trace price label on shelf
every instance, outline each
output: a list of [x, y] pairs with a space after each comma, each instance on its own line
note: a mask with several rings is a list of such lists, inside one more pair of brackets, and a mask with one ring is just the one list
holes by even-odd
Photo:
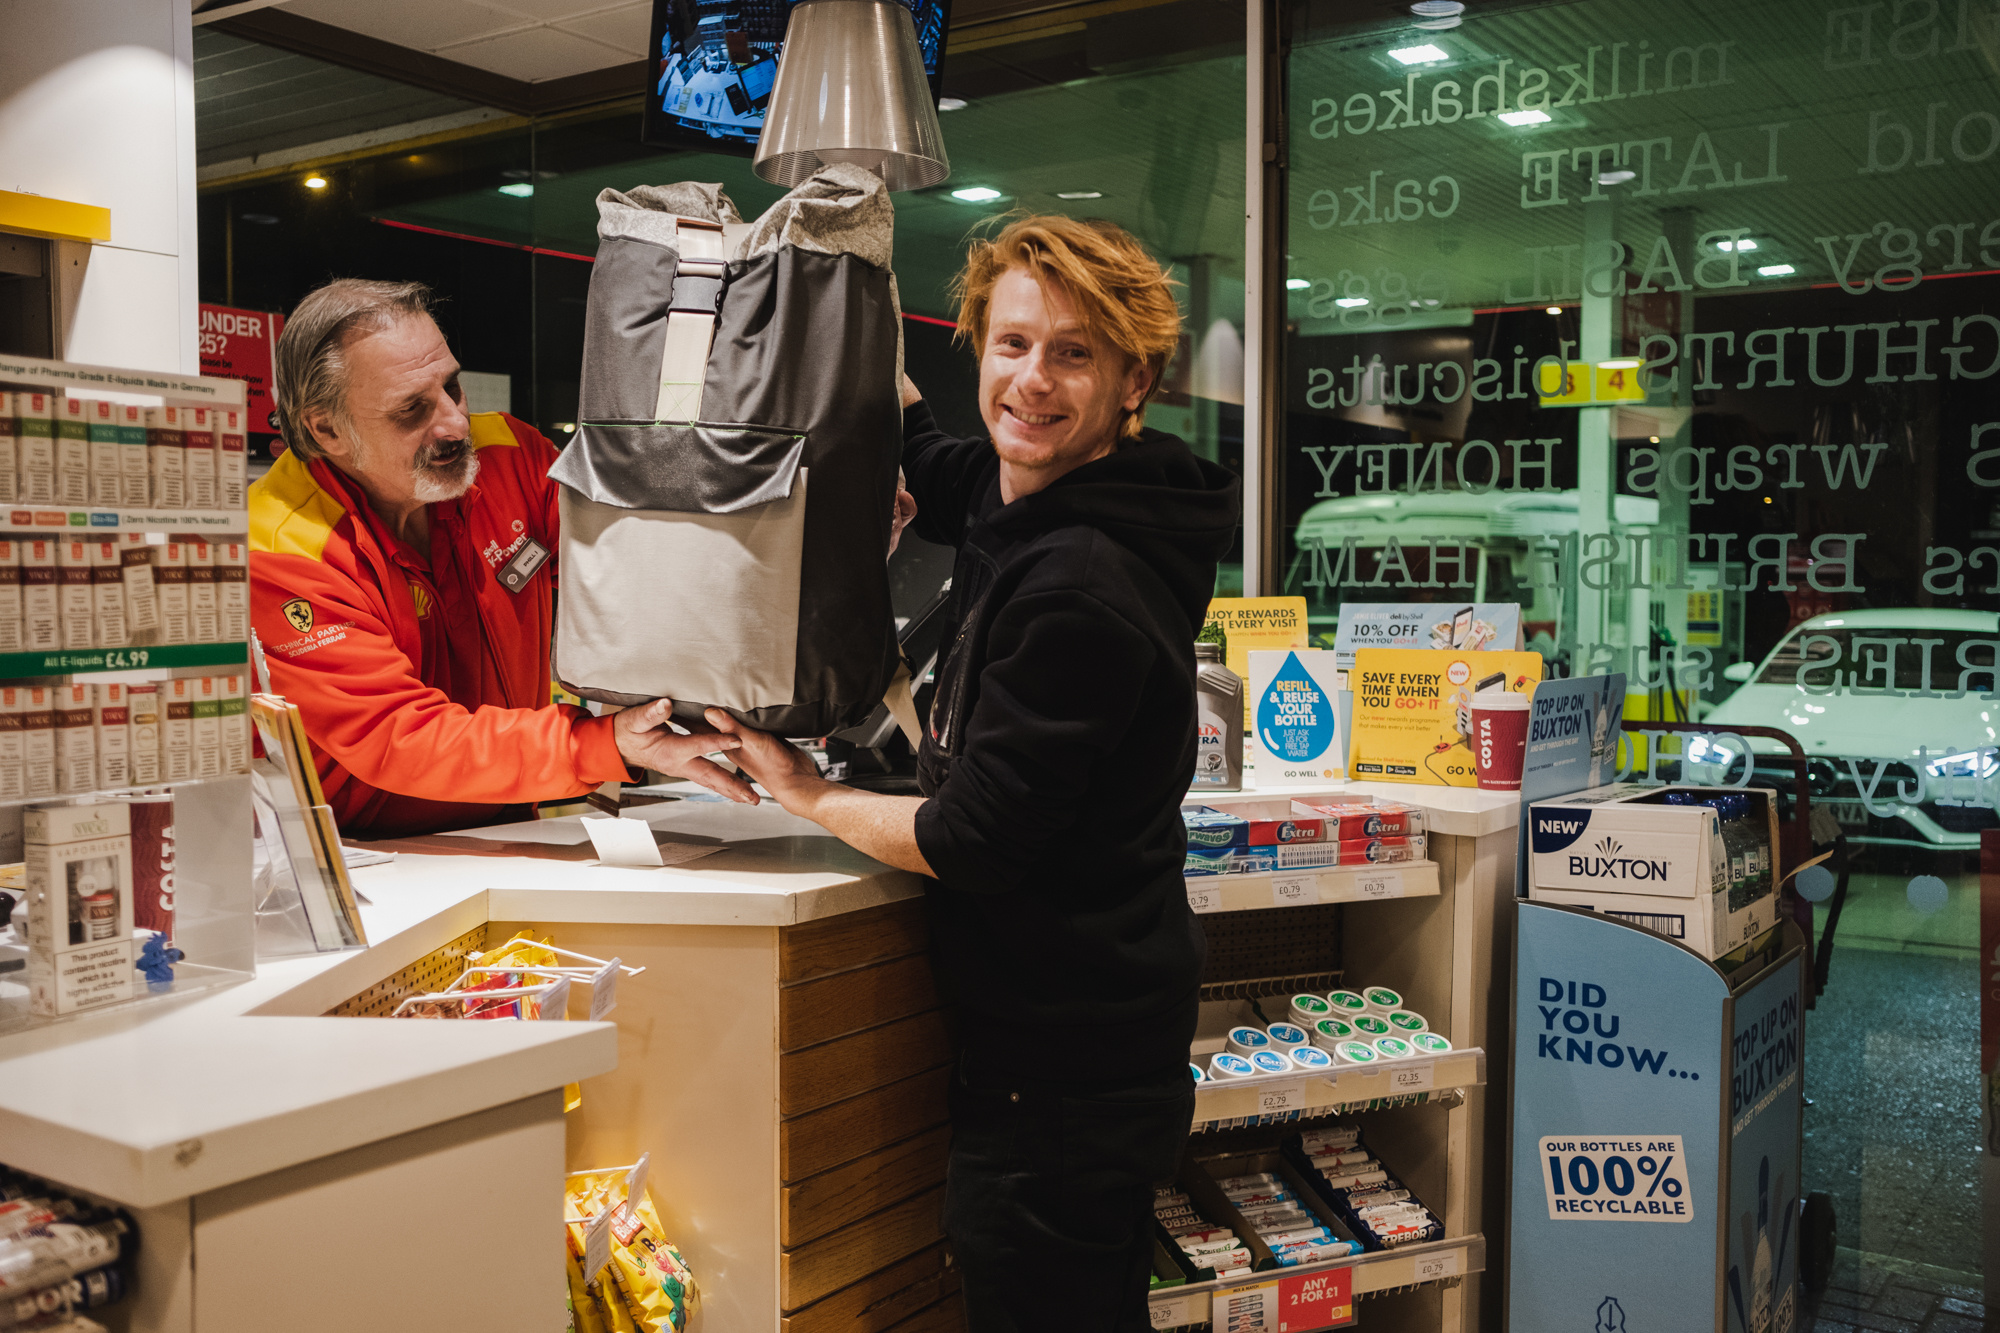
[[1318, 903], [1317, 876], [1313, 875], [1277, 876], [1271, 881], [1274, 907], [1296, 906]]
[[1415, 1282], [1425, 1282], [1438, 1280], [1458, 1274], [1460, 1256], [1458, 1250], [1444, 1253], [1418, 1256], [1415, 1261]]
[[1435, 1067], [1433, 1062], [1427, 1062], [1406, 1066], [1392, 1066], [1389, 1070], [1392, 1090], [1396, 1093], [1407, 1093], [1431, 1090], [1434, 1086]]
[[148, 664], [149, 654], [146, 649], [114, 649], [106, 651], [105, 664], [106, 669], [113, 670], [144, 667]]
[[1150, 1326], [1155, 1329], [1171, 1329], [1208, 1322], [1206, 1301], [1198, 1295], [1184, 1295], [1167, 1298], [1154, 1297], [1149, 1303]]
[[1222, 894], [1219, 886], [1209, 885], [1198, 887], [1195, 881], [1188, 881], [1187, 894], [1190, 909], [1197, 914], [1213, 913], [1222, 909]]
[[621, 964], [619, 959], [615, 957], [610, 960], [592, 977], [589, 1021], [602, 1021], [617, 1006], [616, 993]]
[[584, 1277], [586, 1281], [593, 1280], [609, 1262], [613, 1210], [607, 1208], [591, 1221], [585, 1232], [583, 1264]]
[[1258, 1089], [1260, 1114], [1271, 1114], [1299, 1109], [1303, 1106], [1305, 1087], [1301, 1081], [1262, 1087]]
[[1400, 871], [1385, 870], [1365, 873], [1356, 879], [1356, 894], [1364, 900], [1383, 900], [1404, 897], [1403, 875]]

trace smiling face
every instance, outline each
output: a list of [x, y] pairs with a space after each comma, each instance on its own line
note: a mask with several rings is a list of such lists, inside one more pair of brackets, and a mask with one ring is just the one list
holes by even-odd
[[1152, 381], [1153, 369], [1121, 352], [1107, 340], [1084, 330], [1069, 295], [1057, 284], [1040, 282], [1026, 267], [1014, 266], [1002, 273], [993, 288], [980, 367], [980, 410], [1002, 464], [1003, 500], [1039, 491], [1069, 471], [1114, 451], [1124, 415], [1141, 407]]
[[478, 459], [469, 442], [469, 424], [458, 376], [460, 368], [435, 323], [425, 315], [397, 320], [384, 329], [352, 338], [342, 350], [348, 373], [345, 429], [321, 411], [309, 423], [315, 439], [334, 463], [359, 482], [379, 511], [390, 513], [463, 495], [477, 475]]

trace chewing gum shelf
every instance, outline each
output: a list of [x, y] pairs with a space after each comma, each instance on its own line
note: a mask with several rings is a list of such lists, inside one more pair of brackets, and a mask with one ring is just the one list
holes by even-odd
[[1282, 1295], [1286, 1286], [1301, 1286], [1343, 1269], [1351, 1270], [1351, 1293], [1356, 1299], [1433, 1284], [1451, 1282], [1486, 1268], [1486, 1241], [1481, 1235], [1433, 1241], [1272, 1271], [1260, 1271], [1236, 1277], [1159, 1289], [1149, 1296], [1150, 1324], [1156, 1331], [1210, 1323], [1213, 1300], [1253, 1288], [1273, 1287]]
[[1439, 1054], [1380, 1061], [1366, 1065], [1340, 1065], [1328, 1070], [1305, 1073], [1293, 1071], [1203, 1083], [1197, 1086], [1194, 1119], [1197, 1128], [1205, 1122], [1300, 1112], [1315, 1115], [1379, 1100], [1479, 1086], [1485, 1083], [1486, 1057], [1482, 1048], [1465, 1048]]
[[1190, 876], [1185, 878], [1190, 908], [1199, 914], [1347, 902], [1370, 902], [1409, 897], [1436, 896], [1440, 894], [1439, 869], [1433, 860], [1354, 865], [1232, 874]]

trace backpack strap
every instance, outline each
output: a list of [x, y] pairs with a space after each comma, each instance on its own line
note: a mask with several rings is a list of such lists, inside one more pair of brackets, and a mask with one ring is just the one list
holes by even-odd
[[683, 216], [676, 219], [678, 261], [672, 286], [655, 417], [656, 421], [692, 423], [698, 418], [707, 360], [713, 338], [723, 286], [725, 246], [721, 224]]

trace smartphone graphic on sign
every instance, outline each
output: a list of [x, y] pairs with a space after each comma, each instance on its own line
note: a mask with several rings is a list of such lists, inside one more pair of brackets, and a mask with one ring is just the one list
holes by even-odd
[[1453, 649], [1464, 649], [1473, 621], [1474, 607], [1466, 606], [1454, 614], [1450, 646]]

